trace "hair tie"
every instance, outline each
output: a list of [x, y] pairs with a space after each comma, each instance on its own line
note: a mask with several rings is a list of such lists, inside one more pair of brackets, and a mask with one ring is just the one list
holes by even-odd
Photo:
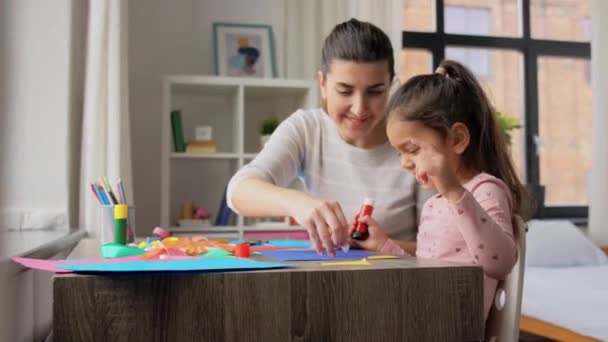
[[435, 71], [435, 73], [445, 76], [446, 78], [450, 78], [449, 75], [446, 70], [443, 66], [439, 66]]

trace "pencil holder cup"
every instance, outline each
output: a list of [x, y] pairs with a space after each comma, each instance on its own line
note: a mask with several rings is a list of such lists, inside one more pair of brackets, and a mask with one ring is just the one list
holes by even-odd
[[[98, 238], [101, 244], [111, 243], [114, 242], [114, 205], [105, 205], [100, 207], [101, 212], [100, 215], [100, 224], [98, 234]], [[128, 206], [127, 219], [127, 239], [126, 237], [127, 243], [131, 243], [135, 241], [135, 206]]]

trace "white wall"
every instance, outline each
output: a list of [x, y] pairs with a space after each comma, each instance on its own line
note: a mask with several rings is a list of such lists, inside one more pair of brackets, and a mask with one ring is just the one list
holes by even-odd
[[590, 196], [589, 229], [590, 236], [599, 245], [608, 245], [608, 182], [606, 178], [608, 174], [608, 136], [606, 132], [608, 128], [608, 101], [605, 95], [608, 91], [608, 75], [606, 71], [608, 67], [608, 3], [604, 0], [593, 0], [592, 5], [592, 65], [593, 119], [593, 152], [591, 178], [592, 186]]
[[155, 0], [131, 0], [129, 4], [129, 65], [133, 171], [138, 233], [148, 234], [160, 221], [160, 153], [161, 77], [166, 74], [213, 74], [212, 22], [256, 23], [272, 25], [275, 37], [275, 45], [279, 77], [283, 74], [283, 61], [282, 57], [284, 24], [284, 0], [221, 0], [179, 0], [175, 1]]
[[70, 56], [69, 43], [71, 0], [58, 0], [50, 2], [33, 0], [3, 0], [0, 4], [0, 173], [0, 228], [17, 228], [21, 220], [20, 213], [58, 213], [65, 217], [67, 202], [67, 124], [69, 104], [69, 70]]

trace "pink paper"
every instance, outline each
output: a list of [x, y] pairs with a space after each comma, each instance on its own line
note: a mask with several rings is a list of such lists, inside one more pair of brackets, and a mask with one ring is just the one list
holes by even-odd
[[62, 264], [78, 264], [101, 263], [105, 263], [128, 262], [141, 260], [141, 256], [131, 256], [127, 257], [108, 259], [86, 259], [64, 260], [56, 260], [40, 259], [17, 257], [13, 257], [12, 260], [26, 267], [34, 269], [58, 273], [70, 273], [72, 272], [64, 269], [58, 268], [55, 266]]
[[[39, 259], [18, 257], [14, 257], [11, 259], [15, 262], [32, 269], [40, 270], [57, 273], [72, 273], [72, 271], [59, 268], [56, 266], [63, 264], [96, 264], [119, 263], [138, 261], [143, 260], [141, 256], [128, 256], [128, 257], [105, 259], [85, 259], [63, 260], [55, 260]], [[157, 257], [150, 260], [172, 260], [197, 259], [197, 257], [185, 256], [168, 256], [164, 258]]]

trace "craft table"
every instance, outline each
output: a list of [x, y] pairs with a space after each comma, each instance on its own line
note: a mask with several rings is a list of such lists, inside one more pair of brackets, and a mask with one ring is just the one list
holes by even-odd
[[[56, 341], [259, 341], [477, 341], [483, 337], [482, 290], [482, 272], [479, 267], [411, 258], [370, 260], [371, 266], [321, 266], [319, 262], [291, 262], [292, 268], [269, 270], [204, 273], [196, 272], [174, 273], [143, 273], [94, 275], [68, 274], [54, 276], [53, 335]], [[70, 258], [93, 258], [99, 256], [95, 240], [83, 239], [71, 254]]]

